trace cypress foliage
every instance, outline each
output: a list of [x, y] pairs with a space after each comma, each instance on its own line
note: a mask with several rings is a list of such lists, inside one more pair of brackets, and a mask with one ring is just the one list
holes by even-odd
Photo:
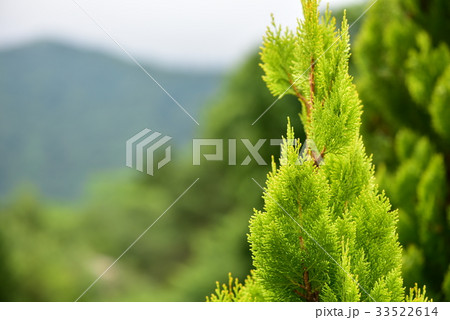
[[[219, 287], [209, 300], [216, 301], [404, 301], [401, 272], [401, 250], [396, 233], [397, 211], [392, 211], [388, 199], [379, 191], [374, 179], [374, 171], [370, 158], [366, 156], [363, 143], [359, 133], [361, 109], [361, 104], [351, 78], [348, 73], [349, 45], [348, 25], [345, 16], [339, 31], [335, 26], [335, 21], [328, 10], [323, 17], [319, 15], [317, 0], [302, 0], [304, 20], [300, 22], [296, 31], [283, 30], [275, 24], [267, 32], [261, 54], [265, 74], [264, 79], [272, 93], [277, 96], [288, 94], [296, 95], [302, 106], [301, 117], [308, 141], [314, 141], [317, 151], [307, 145], [301, 153], [301, 146], [294, 136], [294, 131], [289, 122], [279, 167], [273, 162], [263, 197], [265, 205], [263, 211], [255, 211], [250, 221], [250, 233], [248, 237], [252, 251], [254, 271], [243, 286], [231, 280], [229, 286]], [[410, 300], [423, 300], [423, 295], [416, 289]]]
[[406, 286], [413, 286], [416, 281], [426, 284], [430, 296], [437, 300], [450, 300], [450, 107], [450, 26], [447, 21], [450, 16], [450, 2], [446, 0], [421, 1], [417, 0], [379, 0], [368, 13], [355, 46], [359, 77], [357, 83], [365, 104], [366, 130], [372, 132], [373, 139], [367, 139], [368, 146], [378, 154], [386, 154], [391, 156], [377, 159], [377, 177], [380, 184], [386, 191], [395, 207], [399, 208], [399, 239], [405, 250], [403, 256], [403, 274]]

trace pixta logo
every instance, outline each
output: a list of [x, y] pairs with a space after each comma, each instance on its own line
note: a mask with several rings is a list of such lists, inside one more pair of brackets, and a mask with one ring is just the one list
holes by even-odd
[[169, 145], [165, 148], [164, 157], [160, 160], [155, 159], [155, 152], [173, 138], [169, 136], [164, 136], [158, 132], [153, 132], [149, 129], [144, 129], [126, 141], [126, 167], [134, 168], [139, 171], [144, 172], [144, 162], [146, 158], [146, 174], [153, 176], [155, 163], [158, 170], [159, 169], [166, 165], [171, 159], [171, 146]]
[[[241, 165], [242, 166], [248, 166], [253, 160], [257, 165], [264, 166], [269, 164], [263, 158], [260, 153], [260, 149], [268, 142], [268, 139], [260, 139], [254, 144], [248, 139], [192, 139], [192, 165], [198, 166], [205, 161], [222, 161], [231, 166]], [[161, 152], [156, 152], [170, 141], [172, 137], [163, 135], [158, 132], [153, 132], [149, 129], [145, 129], [135, 135], [126, 142], [126, 166], [151, 175], [154, 175], [154, 171], [161, 168], [171, 161], [171, 145], [166, 146], [163, 157]], [[317, 166], [323, 164], [323, 157], [312, 140], [308, 139], [302, 143], [296, 164], [300, 165], [305, 161], [311, 160], [315, 162]], [[270, 139], [270, 146], [280, 146], [284, 143], [291, 145], [295, 145], [297, 140]], [[238, 161], [237, 156], [237, 144], [241, 144], [247, 152], [246, 156], [242, 161]], [[224, 150], [227, 150], [227, 159], [225, 159]]]
[[[207, 161], [227, 161], [228, 165], [233, 166], [237, 165], [237, 139], [228, 139], [228, 145], [224, 147], [224, 139], [193, 139], [193, 165], [200, 166], [202, 156]], [[319, 152], [313, 140], [307, 138], [302, 145], [300, 150], [296, 164], [299, 165], [306, 161], [311, 160], [315, 162], [318, 166], [324, 163], [322, 153]], [[245, 147], [248, 153], [244, 160], [239, 164], [244, 166], [249, 165], [253, 158], [257, 164], [261, 166], [267, 165], [267, 163], [260, 154], [259, 151], [264, 144], [266, 143], [267, 139], [260, 139], [254, 144], [251, 143], [249, 139], [241, 139], [241, 142]], [[270, 139], [270, 146], [280, 146], [285, 142], [290, 145], [296, 145], [297, 140]], [[202, 153], [202, 147], [213, 146], [214, 148], [214, 153]], [[224, 148], [228, 148], [228, 159], [224, 159]]]

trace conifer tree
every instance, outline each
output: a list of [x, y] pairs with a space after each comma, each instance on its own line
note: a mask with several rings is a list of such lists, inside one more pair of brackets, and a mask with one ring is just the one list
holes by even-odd
[[[335, 28], [335, 20], [328, 11], [320, 17], [317, 0], [302, 0], [304, 17], [295, 32], [284, 30], [274, 24], [267, 32], [261, 54], [265, 74], [264, 79], [272, 93], [279, 97], [289, 94], [296, 96], [301, 104], [301, 117], [308, 141], [313, 141], [316, 148], [305, 144], [302, 153], [300, 142], [295, 139], [294, 131], [289, 122], [279, 167], [274, 162], [268, 177], [264, 195], [264, 210], [255, 212], [250, 221], [250, 233], [248, 237], [252, 252], [254, 269], [243, 285], [230, 278], [229, 285], [218, 286], [216, 292], [207, 299], [213, 301], [401, 301], [405, 299], [401, 273], [401, 250], [396, 233], [397, 211], [392, 211], [388, 200], [375, 184], [371, 159], [366, 155], [359, 131], [360, 126], [361, 104], [351, 78], [348, 73], [349, 45], [348, 25], [344, 15], [340, 31]], [[423, 294], [415, 290], [409, 300], [423, 300]]]
[[429, 295], [436, 300], [450, 300], [450, 101], [450, 25], [448, 21], [450, 14], [450, 2], [446, 0], [421, 1], [417, 0], [379, 0], [368, 13], [360, 34], [355, 44], [355, 54], [359, 75], [357, 83], [365, 108], [365, 130], [372, 133], [366, 137], [374, 137], [365, 141], [373, 152], [392, 156], [377, 157], [377, 180], [386, 191], [394, 206], [399, 208], [399, 240], [405, 248], [403, 256], [403, 274], [406, 286], [411, 286], [418, 281], [427, 285]]

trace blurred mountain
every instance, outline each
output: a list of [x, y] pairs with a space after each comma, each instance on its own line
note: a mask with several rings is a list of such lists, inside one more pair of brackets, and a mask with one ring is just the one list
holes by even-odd
[[[57, 199], [72, 199], [80, 195], [85, 181], [93, 173], [125, 167], [125, 141], [145, 127], [173, 137], [173, 144], [182, 145], [190, 140], [197, 125], [137, 66], [131, 62], [101, 53], [50, 42], [41, 42], [0, 52], [0, 178], [0, 196], [5, 196], [23, 183], [31, 183], [45, 196]], [[196, 119], [199, 112], [220, 85], [223, 75], [216, 72], [181, 72], [143, 65], [146, 70]]]

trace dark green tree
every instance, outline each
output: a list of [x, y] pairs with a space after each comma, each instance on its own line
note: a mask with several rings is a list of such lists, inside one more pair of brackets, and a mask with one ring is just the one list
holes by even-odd
[[443, 0], [420, 1], [416, 0], [379, 0], [369, 12], [355, 44], [355, 55], [358, 73], [357, 85], [365, 106], [365, 114], [363, 119], [365, 135], [368, 148], [373, 154], [378, 169], [377, 176], [381, 187], [385, 189], [394, 207], [399, 209], [399, 238], [405, 249], [403, 256], [403, 274], [406, 286], [411, 286], [416, 282], [426, 284], [430, 296], [437, 300], [450, 299], [450, 112], [450, 26], [448, 22], [450, 15], [450, 2]]

